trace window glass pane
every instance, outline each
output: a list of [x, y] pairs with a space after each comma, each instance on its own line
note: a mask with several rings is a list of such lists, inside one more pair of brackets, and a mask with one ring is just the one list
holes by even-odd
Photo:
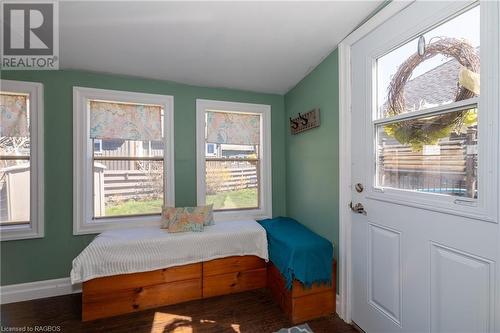
[[28, 95], [23, 94], [0, 93], [0, 136], [5, 137], [5, 136], [12, 137], [25, 137], [29, 136], [29, 108]]
[[[414, 39], [383, 56], [377, 60], [377, 104], [378, 118], [388, 117], [397, 114], [420, 110], [451, 103], [457, 100], [463, 100], [479, 95], [479, 59], [480, 37], [480, 18], [479, 5], [423, 34], [425, 41], [425, 52], [422, 57], [417, 53], [419, 37]], [[397, 79], [391, 84], [393, 77]], [[456, 59], [453, 55], [458, 55]]]
[[215, 154], [215, 144], [207, 144], [207, 151], [206, 149], [207, 156], [211, 156], [211, 155]]
[[213, 204], [215, 210], [253, 209], [259, 207], [259, 188], [260, 184], [259, 171], [260, 158], [259, 153], [260, 148], [261, 120], [261, 114], [214, 111], [206, 111], [206, 151], [206, 204]]
[[463, 197], [477, 198], [477, 109], [451, 112], [445, 114], [424, 117], [377, 126], [377, 180], [378, 186]]
[[119, 160], [113, 161], [94, 159], [94, 217], [104, 217], [134, 215], [156, 214], [161, 213], [161, 209], [163, 204], [163, 161], [143, 161]]
[[29, 160], [0, 160], [0, 224], [4, 225], [22, 222], [29, 223], [30, 219], [30, 165]]
[[163, 176], [163, 157], [164, 153], [163, 134], [163, 111], [160, 106], [154, 105], [131, 104], [97, 101], [90, 101], [89, 106], [91, 121], [90, 137], [93, 141], [94, 169], [93, 191], [94, 195], [94, 217], [112, 217], [138, 215], [159, 214], [163, 205]]
[[29, 100], [27, 94], [0, 93], [0, 135], [0, 225], [19, 224], [26, 224], [30, 222], [30, 183], [31, 179], [30, 158], [30, 141], [29, 124], [30, 120], [29, 105]]
[[206, 143], [206, 158], [218, 158], [241, 159], [257, 159], [258, 157], [259, 148], [258, 145], [244, 145], [222, 144], [218, 144]]
[[115, 139], [94, 139], [94, 155], [96, 158], [101, 157], [109, 157], [113, 158], [124, 157], [162, 157], [164, 152], [163, 141], [139, 141]]
[[3, 136], [5, 137], [0, 137], [0, 156], [17, 156], [30, 157], [30, 137], [7, 137]]
[[259, 204], [259, 193], [258, 186], [259, 182], [258, 161], [234, 161], [206, 160], [206, 204], [213, 204], [215, 210], [239, 209], [250, 208], [258, 208]]

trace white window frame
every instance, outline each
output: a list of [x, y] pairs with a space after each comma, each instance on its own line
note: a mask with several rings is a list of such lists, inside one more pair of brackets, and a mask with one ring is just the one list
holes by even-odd
[[3, 241], [44, 237], [44, 137], [44, 110], [43, 87], [42, 83], [6, 80], [0, 80], [1, 91], [14, 93], [25, 94], [29, 95], [30, 130], [30, 225], [6, 226], [0, 227], [0, 239]]
[[197, 123], [197, 205], [204, 205], [206, 201], [206, 181], [205, 170], [206, 160], [205, 155], [206, 151], [205, 142], [205, 111], [210, 110], [244, 113], [260, 114], [262, 122], [261, 127], [261, 140], [259, 156], [261, 157], [261, 162], [259, 165], [261, 177], [259, 186], [260, 186], [259, 208], [253, 209], [243, 209], [214, 212], [214, 219], [217, 221], [241, 219], [247, 218], [254, 219], [264, 218], [272, 216], [272, 184], [271, 161], [271, 105], [231, 102], [214, 100], [196, 99]]
[[174, 144], [174, 96], [111, 90], [77, 87], [73, 87], [73, 156], [74, 160], [73, 169], [73, 235], [95, 233], [111, 229], [117, 229], [141, 226], [161, 225], [161, 215], [112, 217], [93, 219], [92, 167], [93, 145], [89, 137], [90, 127], [90, 114], [87, 106], [89, 100], [103, 100], [126, 103], [138, 103], [162, 105], [164, 112], [164, 204], [168, 206], [175, 206]]

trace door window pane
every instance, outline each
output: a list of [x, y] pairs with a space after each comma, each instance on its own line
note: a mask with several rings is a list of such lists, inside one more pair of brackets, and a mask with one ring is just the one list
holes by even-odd
[[[449, 104], [458, 99], [462, 100], [479, 95], [479, 62], [480, 40], [480, 8], [477, 6], [423, 34], [426, 46], [426, 52], [422, 57], [417, 53], [419, 37], [415, 38], [387, 54], [377, 59], [377, 118], [385, 118], [396, 114], [426, 109], [437, 106]], [[400, 105], [396, 111], [390, 109], [388, 97], [395, 99], [394, 95], [401, 95]], [[477, 64], [470, 66], [470, 62], [464, 59], [477, 58]], [[465, 43], [459, 46], [448, 43], [453, 40]], [[449, 55], [459, 53], [460, 61]], [[411, 71], [402, 68], [411, 68], [417, 62], [421, 62]], [[396, 74], [399, 79], [391, 83]], [[464, 92], [463, 87], [474, 93]], [[403, 92], [399, 94], [399, 90], [404, 88]], [[428, 52], [434, 48], [435, 52]], [[474, 53], [472, 58], [469, 53]], [[407, 84], [402, 83], [405, 79]]]
[[377, 138], [377, 186], [472, 198], [477, 198], [477, 109], [470, 109], [438, 115], [429, 116], [376, 126]]

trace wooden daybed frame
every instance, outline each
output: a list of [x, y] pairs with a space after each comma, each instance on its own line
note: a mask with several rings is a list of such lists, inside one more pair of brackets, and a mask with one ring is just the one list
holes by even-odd
[[82, 320], [86, 321], [139, 311], [151, 308], [179, 303], [193, 300], [269, 287], [274, 298], [293, 323], [301, 322], [333, 313], [335, 309], [335, 269], [333, 275], [333, 284], [329, 286], [321, 286], [315, 285], [311, 288], [304, 288], [298, 281], [294, 281], [292, 291], [286, 290], [284, 281], [280, 273], [271, 263], [267, 264], [263, 259], [255, 256], [234, 256], [208, 261], [139, 273], [125, 274], [92, 279], [83, 283], [82, 288]]

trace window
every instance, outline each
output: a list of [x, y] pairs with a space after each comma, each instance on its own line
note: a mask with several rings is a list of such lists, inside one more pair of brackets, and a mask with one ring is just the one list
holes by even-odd
[[7, 240], [44, 237], [43, 211], [44, 206], [43, 193], [43, 86], [38, 83], [5, 80], [1, 80], [0, 103], [0, 221], [1, 240]]
[[173, 142], [173, 97], [167, 96], [74, 87], [75, 116], [75, 151], [75, 218], [74, 234], [97, 232], [107, 229], [159, 223], [162, 205], [174, 205]]
[[478, 198], [478, 184], [477, 180], [478, 168], [478, 134], [480, 59], [480, 8], [476, 6], [456, 16], [381, 57], [377, 61], [377, 107], [374, 124], [377, 137], [376, 144], [377, 159], [376, 164], [376, 187], [383, 188], [422, 192], [462, 198], [472, 201]]
[[216, 157], [217, 156], [216, 149], [216, 144], [211, 143], [207, 143], [206, 146], [206, 156]]
[[215, 214], [218, 219], [238, 217], [243, 216], [256, 218], [271, 215], [272, 198], [271, 191], [270, 130], [270, 107], [266, 105], [226, 102], [206, 100], [197, 100], [198, 180], [198, 204], [213, 204]]
[[100, 139], [95, 139], [93, 140], [94, 146], [94, 155], [98, 154], [102, 154], [102, 140]]

